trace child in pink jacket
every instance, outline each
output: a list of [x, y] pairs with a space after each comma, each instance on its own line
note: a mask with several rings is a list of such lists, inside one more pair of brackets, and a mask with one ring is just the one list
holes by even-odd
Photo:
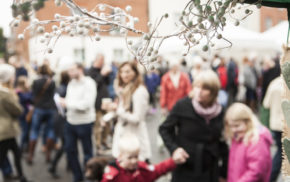
[[228, 169], [228, 175], [227, 182], [269, 182], [270, 178], [271, 168], [272, 164], [271, 159], [270, 147], [272, 143], [272, 138], [269, 130], [261, 125], [256, 117], [249, 107], [241, 103], [235, 103], [227, 110], [225, 118], [225, 135], [230, 143], [230, 149]]

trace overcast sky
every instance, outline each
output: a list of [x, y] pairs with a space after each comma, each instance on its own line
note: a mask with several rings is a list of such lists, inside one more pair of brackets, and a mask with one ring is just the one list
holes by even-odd
[[13, 0], [1, 0], [0, 3], [0, 10], [1, 14], [0, 19], [0, 28], [1, 26], [4, 30], [4, 34], [5, 36], [9, 36], [10, 35], [10, 31], [9, 24], [12, 19], [13, 19], [11, 11], [11, 7]]

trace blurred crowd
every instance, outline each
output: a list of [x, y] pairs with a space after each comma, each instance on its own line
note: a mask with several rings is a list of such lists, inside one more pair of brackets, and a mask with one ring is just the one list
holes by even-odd
[[[216, 55], [211, 60], [196, 56], [191, 59], [169, 60], [159, 57], [154, 70], [147, 70], [135, 60], [120, 63], [114, 62], [107, 64], [104, 55], [98, 54], [89, 68], [68, 58], [70, 63], [61, 71], [52, 70], [49, 60], [45, 60], [42, 65], [31, 64], [16, 57], [11, 57], [7, 63], [1, 59], [0, 71], [0, 167], [5, 181], [17, 181], [26, 182], [30, 181], [23, 172], [21, 163], [22, 159], [29, 165], [33, 165], [36, 147], [41, 145], [41, 150], [45, 155], [45, 160], [49, 166], [47, 171], [55, 178], [60, 178], [57, 167], [62, 156], [66, 159], [67, 169], [71, 171], [74, 182], [88, 181], [117, 182], [138, 181], [151, 182], [172, 170], [171, 182], [224, 182], [275, 182], [280, 174], [282, 155], [281, 137], [283, 116], [281, 110], [282, 80], [280, 76], [279, 57], [271, 58], [245, 57], [239, 62]], [[163, 119], [160, 124], [159, 133], [163, 141], [159, 145], [168, 149], [171, 157], [167, 160], [155, 165], [151, 164], [152, 153], [146, 121], [148, 115], [161, 114]], [[79, 161], [78, 141], [81, 145], [83, 160]], [[274, 145], [278, 148], [272, 156], [270, 147]], [[13, 165], [8, 155], [8, 151], [13, 151]]]

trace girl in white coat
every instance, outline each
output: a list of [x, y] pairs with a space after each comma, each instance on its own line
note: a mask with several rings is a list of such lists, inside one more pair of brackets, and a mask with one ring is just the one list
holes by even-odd
[[143, 161], [148, 160], [151, 156], [151, 151], [149, 138], [145, 120], [147, 111], [149, 107], [149, 95], [147, 90], [143, 84], [142, 77], [140, 73], [137, 68], [136, 64], [132, 62], [126, 62], [120, 65], [118, 74], [115, 83], [115, 89], [119, 99], [116, 111], [118, 118], [114, 133], [113, 140], [112, 152], [114, 157], [117, 157], [119, 155], [119, 151], [118, 147], [119, 139], [125, 134], [132, 134], [136, 135], [140, 142], [141, 146], [140, 154], [139, 159]]

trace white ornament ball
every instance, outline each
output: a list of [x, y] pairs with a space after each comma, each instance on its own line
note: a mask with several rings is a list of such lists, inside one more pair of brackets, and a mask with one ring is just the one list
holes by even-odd
[[139, 22], [139, 18], [138, 17], [134, 17], [134, 23], [138, 23]]
[[39, 23], [39, 20], [36, 18], [32, 20], [32, 23], [35, 24]]
[[102, 3], [100, 6], [99, 4], [99, 9], [100, 11], [104, 11], [105, 9], [105, 7]]
[[62, 4], [61, 0], [55, 0], [55, 5], [59, 7], [59, 6], [63, 5]]
[[71, 23], [73, 23], [75, 18], [71, 17], [70, 19], [69, 17], [69, 23], [73, 24]]
[[101, 39], [100, 35], [98, 34], [95, 35], [95, 40], [98, 41], [102, 40]]
[[61, 21], [63, 22], [60, 22], [60, 26], [61, 28], [65, 28], [66, 26], [65, 22]]
[[57, 31], [58, 30], [58, 26], [54, 25], [53, 24], [52, 29], [53, 31]]
[[17, 19], [16, 19], [13, 24], [14, 27], [18, 27], [20, 23], [21, 22]]
[[59, 35], [63, 32], [61, 30], [57, 30], [56, 33], [58, 35]]
[[99, 28], [98, 27], [94, 27], [93, 30], [94, 34], [95, 33], [99, 32]]
[[38, 34], [39, 33], [43, 33], [45, 29], [44, 28], [43, 26], [39, 26], [37, 29]]
[[78, 29], [77, 33], [80, 35], [83, 35], [84, 34], [84, 30], [82, 29]]
[[83, 21], [79, 21], [78, 23], [78, 27], [82, 28], [84, 26], [84, 22]]
[[52, 48], [48, 48], [47, 51], [49, 54], [53, 53], [53, 49]]
[[65, 28], [65, 32], [70, 33], [71, 32], [71, 28], [69, 26]]
[[46, 38], [50, 38], [50, 34], [47, 32], [45, 33], [44, 34], [45, 39]]
[[72, 37], [74, 37], [74, 33], [72, 32], [71, 32], [68, 34]]
[[90, 28], [90, 21], [89, 23], [88, 21], [84, 23], [84, 27], [88, 29]]
[[19, 34], [18, 37], [19, 40], [23, 40], [24, 39], [24, 35], [23, 34]]
[[76, 21], [76, 22], [80, 20], [80, 16], [79, 15], [75, 15], [74, 17], [74, 21]]
[[131, 12], [132, 11], [132, 7], [129, 5], [127, 6], [125, 7], [127, 8], [125, 8], [127, 12]]
[[128, 43], [128, 45], [132, 45], [133, 44], [132, 40], [129, 40]]
[[57, 13], [54, 15], [55, 19], [60, 19], [60, 14]]
[[45, 38], [43, 37], [40, 38], [40, 43], [45, 43]]

